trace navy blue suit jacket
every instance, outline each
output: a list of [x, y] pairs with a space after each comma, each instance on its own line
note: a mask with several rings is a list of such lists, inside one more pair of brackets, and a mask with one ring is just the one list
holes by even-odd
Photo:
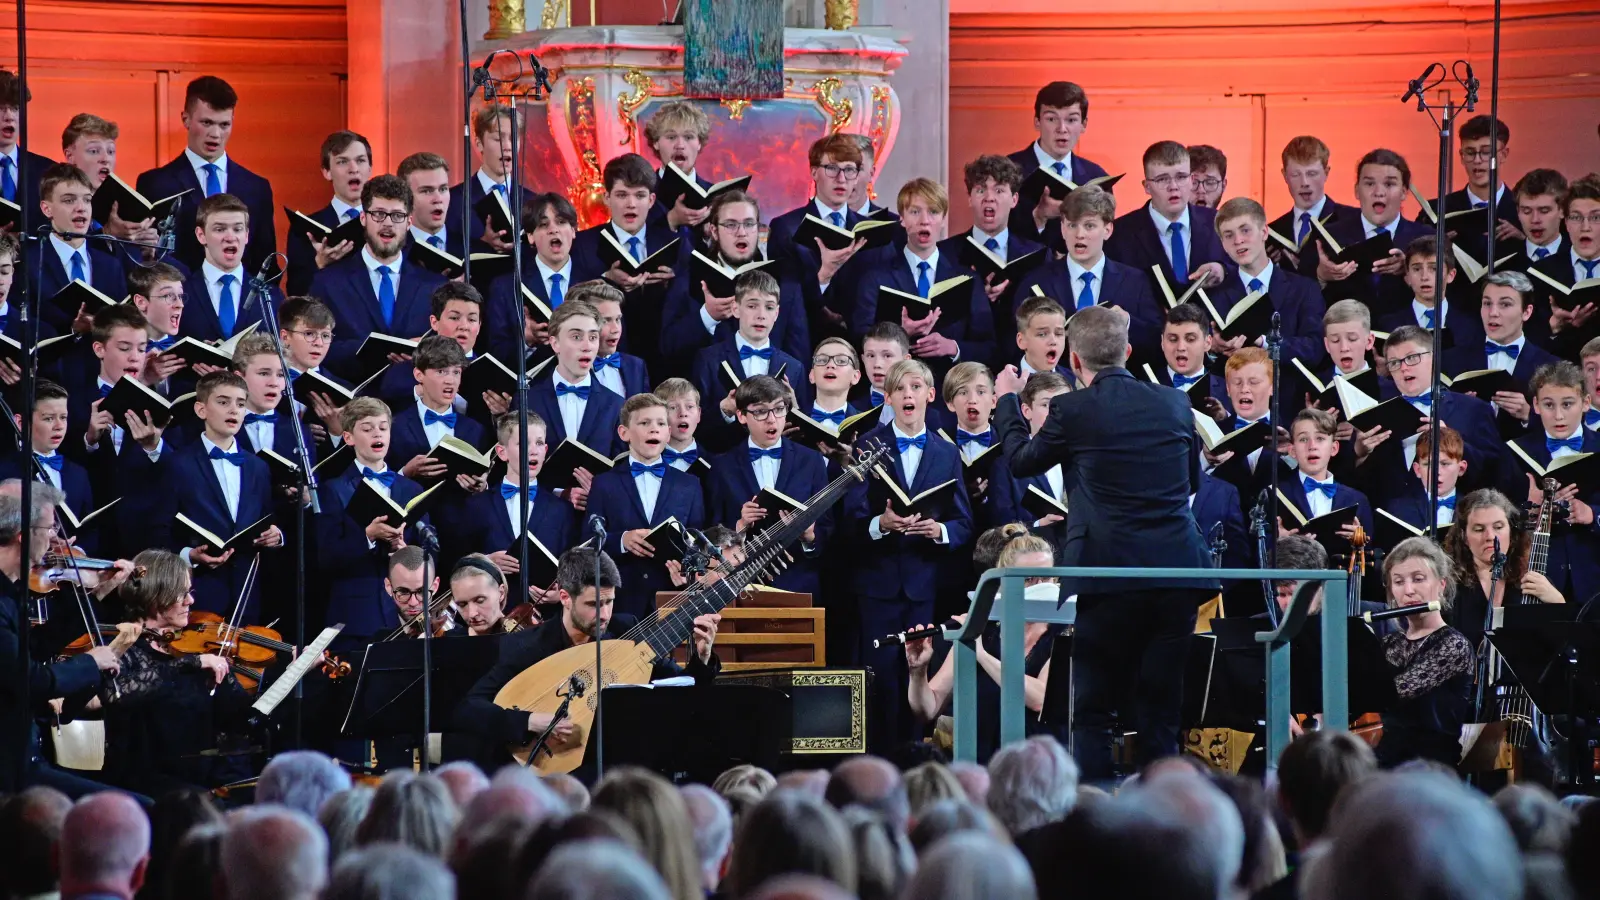
[[[234, 285], [235, 329], [232, 334], [223, 334], [216, 308], [212, 305], [203, 270], [197, 266], [184, 282], [185, 307], [180, 322], [179, 335], [212, 342], [225, 340], [254, 323], [261, 322], [260, 306], [255, 302], [245, 303], [244, 291], [240, 285]], [[271, 287], [270, 300], [276, 309], [280, 308], [285, 297], [277, 287]], [[240, 272], [241, 277], [248, 277], [247, 272]]]
[[[1444, 353], [1442, 372], [1452, 377], [1463, 373], [1487, 368], [1486, 340], [1480, 339], [1469, 344], [1460, 342]], [[1516, 360], [1512, 376], [1524, 391], [1534, 373], [1542, 366], [1559, 361], [1556, 357], [1529, 340], [1524, 343]]]
[[[309, 290], [313, 277], [319, 270], [316, 264], [316, 250], [309, 239], [300, 231], [290, 230], [286, 252], [288, 262], [287, 271], [284, 283], [288, 294], [292, 296], [305, 295]], [[330, 228], [335, 228], [342, 223], [330, 204], [310, 214], [310, 218]], [[358, 253], [361, 247], [355, 246], [350, 253]]]
[[[1440, 421], [1461, 433], [1465, 446], [1468, 469], [1457, 492], [1465, 494], [1476, 488], [1500, 484], [1508, 465], [1507, 454], [1497, 427], [1494, 412], [1487, 401], [1446, 391], [1440, 400]], [[1371, 496], [1391, 497], [1405, 491], [1417, 479], [1404, 462], [1401, 435], [1393, 435], [1375, 450], [1365, 463], [1357, 468], [1355, 481], [1363, 492]], [[1384, 400], [1398, 395], [1392, 381], [1384, 380], [1379, 383]]]
[[[667, 309], [661, 340], [662, 355], [670, 364], [688, 364], [697, 352], [715, 341], [730, 340], [738, 325], [737, 320], [731, 317], [718, 323], [715, 333], [708, 333], [700, 317], [700, 309], [705, 301], [701, 285], [691, 274], [688, 294], [678, 298], [677, 307]], [[795, 273], [796, 265], [792, 260], [764, 268], [779, 281], [779, 316], [771, 329], [770, 338], [779, 349], [798, 359], [810, 359], [812, 345], [804, 286]]]
[[[1554, 586], [1564, 594], [1569, 602], [1584, 603], [1600, 592], [1600, 519], [1588, 525], [1577, 525], [1569, 520], [1557, 521], [1550, 538], [1547, 576]], [[1548, 465], [1551, 458], [1543, 431], [1539, 430], [1516, 439], [1515, 443], [1532, 459], [1542, 465]], [[1514, 502], [1522, 503], [1528, 500], [1528, 481], [1525, 466], [1517, 465], [1514, 476], [1508, 476], [1504, 483], [1506, 493]], [[1581, 431], [1583, 442], [1581, 453], [1600, 453], [1600, 434], [1584, 427]], [[1600, 506], [1600, 489], [1581, 494], [1579, 499], [1592, 506]], [[1565, 485], [1559, 474], [1554, 477], [1558, 483]]]
[[[1016, 328], [1013, 311], [1016, 294], [1020, 279], [1016, 279], [1016, 283], [1012, 283], [988, 305], [994, 334], [994, 350], [990, 357], [997, 365], [1014, 354]], [[1023, 237], [1008, 229], [1006, 234], [1005, 259], [1012, 260], [1043, 249], [1044, 245]], [[947, 254], [952, 260], [958, 261], [962, 258], [963, 248], [968, 242], [967, 234], [975, 232], [965, 232], [945, 239], [937, 243], [942, 260]], [[983, 278], [974, 273], [979, 282]]]
[[622, 550], [621, 535], [627, 531], [652, 528], [673, 517], [684, 527], [702, 528], [706, 522], [702, 487], [698, 479], [668, 466], [651, 516], [647, 518], [626, 458], [619, 467], [595, 477], [588, 499], [588, 513], [604, 517], [608, 531], [605, 549], [617, 563], [622, 580], [616, 594], [616, 609], [618, 613], [643, 617], [654, 610], [654, 593], [673, 589], [665, 565], [666, 556], [659, 547], [655, 558], [638, 557]]
[[[667, 264], [676, 274], [671, 280], [660, 284], [650, 285], [628, 292], [623, 308], [625, 327], [620, 347], [659, 367], [661, 360], [661, 340], [665, 310], [680, 309], [687, 303], [689, 262], [693, 248], [688, 228], [673, 230], [663, 222], [647, 222], [644, 232], [645, 256], [659, 251], [676, 238], [678, 242]], [[574, 240], [572, 254], [574, 279], [579, 282], [601, 277], [608, 268], [600, 255], [601, 231], [612, 229], [610, 222], [579, 231]]]
[[357, 251], [336, 263], [318, 271], [312, 280], [311, 293], [325, 301], [333, 310], [335, 317], [334, 340], [324, 364], [348, 378], [358, 380], [352, 370], [355, 354], [366, 337], [374, 331], [416, 340], [429, 330], [432, 291], [446, 281], [443, 277], [404, 260], [400, 266], [392, 324], [385, 325], [369, 273], [361, 254]]
[[[96, 499], [88, 472], [81, 464], [61, 454], [58, 449], [58, 454], [62, 459], [60, 477], [66, 504], [76, 516], [82, 517], [96, 511]], [[27, 456], [13, 451], [0, 461], [0, 480], [21, 477], [26, 473], [32, 475], [36, 481], [43, 481]], [[98, 539], [105, 517], [100, 517], [83, 532], [78, 533], [77, 545], [92, 557], [98, 554]], [[58, 513], [57, 520], [64, 521], [64, 517]]]
[[[1427, 514], [1428, 496], [1420, 481], [1414, 480], [1409, 489], [1390, 498], [1374, 498], [1385, 511], [1417, 528], [1426, 530], [1435, 520]], [[1462, 496], [1457, 491], [1457, 497]]]
[[[433, 448], [427, 437], [416, 401], [407, 404], [394, 406], [390, 445], [386, 455], [386, 462], [391, 469], [398, 471], [415, 456], [428, 454]], [[468, 416], [458, 413], [453, 435], [481, 451], [487, 450], [493, 443], [484, 427]]]
[[[1048, 496], [1052, 494], [1048, 479], [1044, 473], [1023, 477], [1016, 476], [1003, 461], [998, 460], [989, 479], [989, 489], [991, 510], [990, 527], [1016, 522], [1026, 523], [1033, 532], [1049, 540], [1059, 561], [1066, 537], [1069, 522], [1065, 521], [1045, 526], [1034, 525], [1035, 517], [1022, 505], [1029, 488], [1036, 487]], [[1062, 501], [1066, 502], [1073, 486], [1068, 480], [1064, 468]]]
[[[399, 625], [397, 610], [383, 583], [391, 550], [388, 544], [379, 541], [369, 549], [365, 529], [369, 523], [356, 521], [345, 512], [361, 481], [359, 464], [353, 463], [341, 472], [320, 484], [321, 513], [315, 517], [314, 532], [328, 592], [327, 620], [329, 624], [343, 622], [346, 626], [338, 638], [343, 646], [363, 646], [366, 638], [390, 632]], [[404, 505], [423, 490], [416, 482], [400, 475], [389, 490], [393, 500]], [[407, 542], [415, 541], [415, 527], [407, 526]]]
[[[1109, 301], [1130, 314], [1129, 338], [1137, 353], [1158, 353], [1164, 316], [1152, 290], [1150, 275], [1107, 257], [1099, 297], [1101, 302]], [[1014, 296], [1010, 319], [1015, 333], [1015, 312], [1027, 298], [1034, 295], [1034, 286], [1070, 311], [1074, 311], [1079, 290], [1074, 290], [1067, 262], [1063, 260], [1042, 265], [1021, 279]], [[1010, 352], [1014, 357], [1020, 355], [1014, 349]]]
[[[22, 150], [18, 147], [19, 155], [24, 156], [27, 173], [26, 182], [18, 184], [17, 193], [13, 200], [29, 214], [28, 222], [34, 230], [46, 221], [40, 209], [39, 186], [45, 171], [57, 163], [53, 159], [31, 151]], [[11, 176], [16, 177], [17, 173], [14, 169]]]
[[[742, 505], [755, 497], [760, 490], [746, 445], [742, 444], [712, 459], [707, 482], [707, 519], [709, 523], [737, 528]], [[827, 462], [819, 452], [790, 441], [781, 443], [783, 452], [774, 486], [779, 493], [803, 502], [822, 489], [828, 483]], [[817, 564], [834, 526], [830, 510], [815, 524], [815, 540], [809, 552], [798, 543], [791, 549], [795, 562], [776, 578], [772, 586], [784, 590], [817, 595], [821, 584]]]
[[[463, 208], [472, 208], [486, 195], [475, 168], [463, 183], [458, 183], [450, 188], [450, 198], [448, 207], [447, 228], [452, 233], [459, 230]], [[468, 217], [471, 221], [470, 239], [472, 252], [497, 252], [482, 240], [485, 227], [484, 217], [478, 215], [474, 212], [469, 212]], [[524, 204], [535, 194], [525, 186], [520, 188]], [[514, 215], [522, 204], [511, 202], [508, 195], [508, 206]], [[460, 256], [459, 249], [447, 251]], [[464, 191], [469, 193], [464, 200]]]
[[[290, 405], [280, 403], [276, 420], [273, 424], [273, 442], [271, 448], [274, 452], [290, 460], [296, 459], [294, 425], [290, 418]], [[237, 437], [245, 452], [253, 454], [258, 453], [261, 448], [255, 446], [250, 437], [248, 429], [242, 428]], [[312, 442], [312, 436], [308, 429], [303, 432], [307, 443], [305, 447], [306, 457], [315, 463], [317, 457]]]
[[[740, 360], [737, 341], [731, 338], [703, 348], [695, 357], [691, 378], [700, 394], [702, 406], [702, 419], [697, 434], [699, 440], [711, 446], [716, 453], [726, 449], [744, 428], [736, 423], [725, 423], [718, 405], [729, 392], [721, 372], [721, 364], [726, 361], [737, 375], [744, 377], [745, 370]], [[802, 409], [809, 409], [811, 394], [806, 364], [773, 346], [773, 354], [767, 371], [776, 373], [780, 366], [786, 367], [784, 374], [796, 396], [796, 401]]]
[[[1555, 335], [1549, 335], [1548, 322], [1551, 310], [1551, 295], [1555, 292], [1538, 279], [1533, 278], [1536, 300], [1534, 313], [1527, 326], [1534, 339], [1546, 342], [1547, 348], [1562, 358], [1576, 359], [1580, 350], [1588, 340], [1600, 335], [1600, 317], [1593, 318], [1583, 327], [1566, 329]], [[1580, 279], [1573, 263], [1570, 243], [1565, 239], [1560, 250], [1534, 264], [1534, 268], [1561, 284], [1570, 286]]]
[[[960, 264], [959, 257], [940, 252], [937, 264], [930, 273], [930, 286], [951, 278], [971, 276], [968, 283], [944, 294], [935, 300], [935, 306], [941, 313], [935, 332], [957, 342], [961, 361], [989, 362], [994, 345], [994, 327], [987, 295], [979, 278]], [[905, 256], [903, 242], [895, 242], [875, 252], [865, 264], [856, 285], [856, 298], [851, 324], [858, 341], [877, 321], [899, 322], [899, 304], [879, 302], [878, 287], [883, 286], [914, 295], [918, 292], [915, 278]], [[924, 360], [934, 367], [936, 381], [955, 363], [952, 359]]]
[[1209, 550], [1213, 532], [1220, 523], [1222, 538], [1227, 545], [1222, 558], [1224, 567], [1246, 568], [1254, 565], [1254, 543], [1249, 537], [1238, 490], [1233, 484], [1202, 472], [1191, 506], [1191, 512], [1204, 544]]
[[[1409, 305], [1415, 294], [1400, 275], [1379, 275], [1375, 288], [1371, 275], [1358, 271], [1347, 279], [1329, 282], [1323, 286], [1323, 295], [1328, 305], [1343, 299], [1358, 299], [1368, 306], [1375, 322], [1396, 309]], [[1342, 246], [1347, 248], [1362, 243], [1367, 237], [1361, 214], [1358, 208], [1354, 215], [1339, 215], [1324, 226], [1331, 236]], [[1402, 251], [1413, 241], [1434, 234], [1433, 230], [1402, 217], [1389, 225], [1394, 247]], [[1308, 256], [1313, 276], [1319, 256], [1309, 246], [1301, 255], [1303, 267]], [[1326, 249], [1329, 257], [1333, 257], [1332, 249]]]
[[[441, 567], [447, 571], [454, 562], [471, 553], [490, 554], [511, 549], [516, 538], [501, 490], [503, 478], [491, 482], [487, 491], [475, 494], [455, 492], [442, 499], [430, 515], [439, 528], [443, 558]], [[575, 511], [569, 503], [547, 490], [539, 490], [530, 508], [529, 533], [557, 558], [574, 544]], [[507, 609], [527, 600], [528, 585], [523, 577], [511, 576], [512, 592], [507, 600]], [[545, 589], [549, 584], [537, 584], [532, 586]]]
[[[1442, 215], [1471, 209], [1476, 200], [1469, 198], [1466, 188], [1462, 187], [1447, 195], [1442, 210], [1437, 197], [1430, 199], [1430, 204], [1437, 213]], [[1515, 191], [1508, 186], [1497, 200], [1496, 218], [1520, 227]], [[1453, 239], [1475, 259], [1486, 264], [1487, 239], [1482, 233], [1475, 233]], [[1507, 242], [1496, 240], [1496, 256], [1504, 256], [1507, 251]], [[1416, 221], [1432, 232], [1435, 225], [1420, 214]], [[1517, 247], [1523, 246], [1519, 240]]]
[[[1009, 231], [1027, 240], [1050, 243], [1034, 225], [1033, 212], [1038, 203], [1041, 192], [1024, 188], [1017, 204], [1010, 214]], [[1106, 176], [1107, 172], [1099, 165], [1073, 152], [1068, 177], [1075, 184], [1081, 185], [1094, 178]], [[1032, 143], [1021, 150], [1008, 154], [1008, 158], [1019, 165], [1024, 179], [1039, 168], [1039, 162]], [[1046, 231], [1050, 230], [1052, 225], [1046, 224]]]
[[[1294, 270], [1304, 277], [1315, 279], [1318, 260], [1315, 229], [1313, 228], [1300, 252], [1296, 254], [1297, 265]], [[1331, 229], [1334, 223], [1360, 217], [1360, 208], [1337, 203], [1330, 196], [1323, 205], [1320, 218], [1326, 219], [1325, 226]], [[1297, 225], [1300, 211], [1294, 207], [1269, 223], [1269, 227], [1286, 238], [1297, 239]], [[1276, 242], [1269, 239], [1268, 249], [1279, 246]]]
[[[58, 334], [70, 328], [75, 310], [68, 314], [50, 299], [69, 284], [71, 279], [53, 245], [47, 242], [43, 248], [43, 268], [35, 273], [33, 253], [29, 252], [22, 268], [30, 277], [22, 284], [31, 285], [35, 278], [38, 283], [38, 294], [42, 302], [42, 321]], [[128, 293], [125, 268], [119, 258], [86, 241], [80, 252], [85, 252], [90, 285], [116, 302], [120, 302]], [[13, 289], [11, 299], [13, 308], [23, 295], [22, 291]]]
[[[186, 153], [180, 151], [179, 155], [167, 164], [140, 174], [135, 182], [138, 193], [151, 198], [167, 197], [188, 189], [194, 190], [184, 197], [175, 220], [176, 256], [191, 270], [198, 269], [204, 258], [204, 252], [196, 237], [196, 209], [204, 194], [204, 185], [199, 181]], [[257, 273], [262, 261], [277, 251], [273, 192], [269, 181], [246, 168], [229, 155], [226, 170], [227, 192], [243, 201], [249, 209], [250, 238], [245, 251], [243, 264], [246, 272]]]
[[[1447, 305], [1444, 326], [1444, 344], [1448, 351], [1457, 347], [1479, 347], [1480, 353], [1485, 337], [1477, 302], [1469, 304], [1459, 300], [1451, 300]], [[1374, 327], [1380, 331], [1390, 332], [1405, 325], [1421, 326], [1409, 301], [1382, 315], [1374, 317]]]
[[[198, 440], [187, 446], [167, 449], [157, 466], [162, 474], [157, 497], [158, 515], [146, 525], [149, 546], [164, 546], [174, 551], [197, 545], [199, 539], [173, 518], [180, 512], [219, 537], [227, 538], [272, 511], [271, 477], [266, 463], [247, 453], [241, 468], [240, 492], [237, 516], [230, 516], [224, 496], [203, 444]], [[221, 567], [196, 566], [192, 572], [196, 608], [228, 616], [242, 591], [255, 548], [243, 548]], [[244, 624], [256, 624], [260, 579], [245, 601]]]
[[542, 375], [531, 383], [528, 390], [530, 407], [546, 422], [547, 442], [552, 451], [564, 440], [572, 438], [601, 454], [613, 456], [624, 448], [617, 434], [623, 398], [591, 380], [591, 388], [578, 434], [572, 435], [566, 433], [555, 390], [554, 372]]
[[[1356, 515], [1364, 530], [1371, 532], [1373, 525], [1371, 504], [1365, 494], [1360, 491], [1336, 481], [1331, 509], [1335, 510], [1354, 505], [1357, 509]], [[1280, 489], [1283, 494], [1300, 513], [1308, 519], [1312, 518], [1303, 485], [1303, 477], [1297, 473], [1293, 478], [1280, 481]], [[1291, 516], [1283, 518], [1285, 527], [1293, 528], [1296, 523]], [[1329, 549], [1346, 549], [1342, 547]]]
[[954, 511], [944, 520], [949, 543], [940, 545], [930, 538], [887, 532], [876, 542], [869, 537], [870, 520], [882, 514], [883, 489], [871, 487], [875, 475], [855, 485], [846, 496], [843, 516], [849, 530], [840, 529], [857, 548], [851, 580], [852, 589], [860, 597], [881, 600], [908, 600], [918, 603], [932, 603], [939, 590], [939, 574], [942, 563], [953, 554], [965, 554], [974, 537], [974, 523], [958, 450], [954, 444], [940, 439], [930, 431], [914, 480], [908, 484], [899, 454], [894, 450], [896, 438], [891, 424], [871, 429], [862, 439], [868, 445], [881, 440], [890, 448], [890, 456], [882, 466], [896, 478], [898, 484], [912, 496], [952, 479], [958, 482], [954, 495]]
[[[845, 318], [846, 328], [852, 324], [850, 320], [855, 299], [853, 284], [864, 262], [860, 253], [844, 264], [823, 292], [817, 281], [820, 268], [820, 258], [814, 245], [801, 246], [793, 239], [806, 216], [816, 214], [817, 203], [812, 198], [802, 207], [784, 213], [772, 219], [769, 226], [766, 254], [770, 259], [794, 263], [793, 273], [804, 289], [812, 334], [819, 340], [827, 330], [823, 326], [820, 310], [826, 308]], [[854, 209], [844, 210], [844, 226], [852, 229], [863, 218]]]
[[[1325, 355], [1323, 340], [1323, 317], [1326, 310], [1319, 285], [1315, 280], [1303, 277], [1282, 266], [1274, 265], [1266, 290], [1273, 309], [1281, 315], [1285, 359], [1315, 360]], [[1242, 272], [1230, 272], [1223, 283], [1206, 291], [1218, 313], [1225, 315], [1248, 294], [1245, 287], [1248, 279], [1241, 282]]]
[[[1104, 251], [1109, 258], [1138, 270], [1149, 282], [1152, 292], [1160, 293], [1151, 268], [1159, 264], [1168, 284], [1177, 293], [1181, 293], [1189, 282], [1177, 278], [1166, 253], [1164, 235], [1158, 232], [1147, 204], [1116, 218], [1112, 235], [1105, 242]], [[1212, 262], [1220, 263], [1229, 274], [1236, 266], [1223, 249], [1215, 227], [1215, 210], [1189, 205], [1189, 247], [1187, 265], [1190, 276], [1202, 265]]]

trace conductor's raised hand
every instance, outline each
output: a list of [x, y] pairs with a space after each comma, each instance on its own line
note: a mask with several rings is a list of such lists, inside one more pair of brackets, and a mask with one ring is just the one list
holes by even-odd
[[1015, 365], [1006, 365], [998, 374], [995, 379], [995, 392], [997, 396], [1002, 396], [1019, 393], [1025, 383], [1025, 379], [1020, 374]]

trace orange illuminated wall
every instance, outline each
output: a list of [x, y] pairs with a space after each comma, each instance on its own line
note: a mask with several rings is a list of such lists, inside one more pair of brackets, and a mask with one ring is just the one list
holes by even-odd
[[[277, 203], [310, 211], [325, 205], [332, 194], [320, 174], [318, 148], [326, 134], [345, 126], [346, 0], [205, 0], [33, 0], [27, 4], [28, 22], [31, 150], [61, 159], [60, 132], [77, 112], [91, 112], [119, 123], [117, 173], [131, 182], [138, 173], [174, 158], [185, 146], [180, 116], [186, 82], [203, 73], [228, 79], [240, 96], [229, 155], [272, 181]], [[0, 65], [16, 68], [15, 5], [0, 5]], [[285, 224], [281, 211], [277, 216], [281, 248]]]
[[[1123, 211], [1144, 202], [1138, 166], [1143, 148], [1160, 138], [1216, 145], [1229, 156], [1228, 196], [1255, 196], [1275, 215], [1290, 204], [1279, 172], [1279, 151], [1291, 136], [1318, 134], [1332, 149], [1331, 195], [1350, 203], [1356, 159], [1367, 150], [1383, 145], [1403, 153], [1426, 197], [1437, 180], [1437, 132], [1425, 115], [1397, 99], [1429, 62], [1468, 59], [1483, 82], [1479, 112], [1488, 112], [1492, 7], [1485, 3], [1365, 4], [1352, 0], [1343, 8], [1318, 9], [1252, 0], [1231, 0], [1201, 5], [1159, 0], [1067, 4], [1045, 0], [951, 0], [950, 183], [959, 193], [962, 164], [983, 152], [1013, 152], [1031, 141], [1031, 98], [1039, 85], [1055, 79], [1080, 82], [1091, 97], [1089, 128], [1079, 149], [1113, 173], [1132, 173], [1116, 190]], [[1509, 184], [1531, 167], [1553, 167], [1573, 176], [1600, 169], [1600, 42], [1600, 3], [1508, 2], [1502, 31], [1501, 117], [1512, 131], [1511, 155], [1503, 171]], [[970, 226], [970, 211], [957, 202], [951, 231]]]

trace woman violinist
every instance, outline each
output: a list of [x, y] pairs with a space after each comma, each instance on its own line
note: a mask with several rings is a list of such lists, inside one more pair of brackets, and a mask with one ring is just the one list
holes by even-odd
[[[1459, 586], [1450, 623], [1476, 647], [1481, 649], [1489, 607], [1505, 606], [1508, 593], [1513, 606], [1521, 596], [1535, 597], [1543, 603], [1563, 603], [1566, 599], [1543, 574], [1529, 569], [1531, 537], [1526, 530], [1516, 527], [1518, 509], [1507, 496], [1495, 489], [1481, 489], [1462, 498], [1457, 506], [1455, 523], [1443, 541], [1444, 548], [1455, 564]], [[1498, 578], [1493, 578], [1494, 558], [1497, 543], [1505, 558]], [[1488, 597], [1492, 581], [1494, 596]]]
[[1384, 733], [1375, 751], [1382, 765], [1393, 766], [1414, 758], [1433, 759], [1453, 767], [1459, 762], [1461, 728], [1471, 717], [1470, 689], [1475, 669], [1475, 653], [1468, 639], [1446, 623], [1442, 613], [1450, 611], [1456, 590], [1454, 565], [1443, 550], [1426, 537], [1412, 537], [1393, 548], [1384, 561], [1383, 572], [1390, 608], [1438, 602], [1441, 610], [1424, 611], [1403, 618], [1403, 631], [1381, 638], [1386, 659], [1394, 668], [1398, 703], [1383, 715]]

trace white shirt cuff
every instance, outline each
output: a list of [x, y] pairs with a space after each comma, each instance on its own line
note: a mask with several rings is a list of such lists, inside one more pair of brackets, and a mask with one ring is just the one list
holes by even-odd
[[180, 558], [186, 566], [193, 568], [194, 564], [191, 559], [191, 555], [193, 548], [183, 548], [179, 554]]
[[884, 533], [881, 528], [881, 516], [874, 516], [869, 523], [869, 536], [874, 540], [880, 540], [884, 537]]
[[945, 545], [949, 544], [947, 526], [942, 521], [939, 525], [939, 535], [935, 540], [935, 544]]
[[701, 324], [709, 334], [714, 334], [719, 323], [709, 313], [706, 307], [702, 305], [698, 312]]

